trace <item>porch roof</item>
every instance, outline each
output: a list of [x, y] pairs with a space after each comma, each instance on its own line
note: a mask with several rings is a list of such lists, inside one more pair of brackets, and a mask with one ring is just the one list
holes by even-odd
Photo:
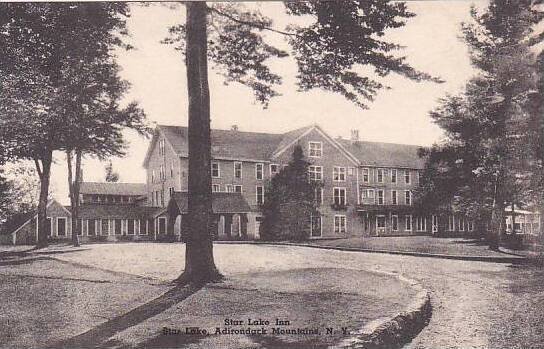
[[[246, 213], [251, 212], [251, 208], [243, 196], [239, 193], [216, 192], [212, 194], [212, 210], [214, 214], [229, 213]], [[188, 213], [188, 192], [174, 192], [171, 199], [168, 204], [168, 212], [177, 211], [179, 215]]]

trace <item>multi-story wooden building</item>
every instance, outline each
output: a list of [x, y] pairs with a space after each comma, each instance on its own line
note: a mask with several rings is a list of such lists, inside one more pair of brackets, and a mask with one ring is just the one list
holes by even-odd
[[[310, 220], [311, 238], [336, 238], [354, 236], [384, 236], [430, 234], [442, 234], [455, 235], [471, 233], [474, 229], [474, 224], [461, 215], [438, 216], [430, 212], [423, 215], [414, 213], [413, 191], [419, 184], [419, 174], [424, 166], [424, 160], [418, 156], [418, 146], [361, 141], [357, 130], [353, 130], [350, 139], [333, 138], [317, 125], [311, 125], [282, 134], [243, 132], [234, 127], [230, 130], [212, 130], [212, 158], [211, 169], [214, 217], [216, 221], [218, 238], [258, 239], [261, 216], [260, 205], [266, 200], [265, 190], [269, 180], [290, 162], [295, 145], [300, 145], [309, 163], [309, 179], [323, 183], [316, 196], [319, 203], [318, 214], [300, 218]], [[100, 183], [82, 182], [80, 195], [82, 227], [82, 239], [87, 240], [157, 240], [173, 235], [179, 238], [182, 233], [187, 209], [188, 173], [188, 131], [186, 127], [160, 125], [156, 128], [143, 163], [146, 173], [146, 183]], [[52, 219], [52, 238], [67, 239], [71, 236], [69, 208], [55, 209], [66, 217]], [[29, 241], [35, 238], [35, 229], [27, 222], [27, 234], [17, 233], [9, 237], [9, 241]], [[55, 228], [58, 221], [65, 224], [66, 229]]]
[[[240, 192], [250, 207], [247, 231], [249, 237], [258, 238], [261, 218], [259, 204], [264, 202], [267, 182], [289, 162], [295, 145], [301, 146], [310, 165], [309, 179], [322, 182], [322, 188], [317, 195], [320, 203], [319, 216], [311, 217], [311, 237], [316, 238], [326, 238], [361, 235], [407, 235], [437, 232], [440, 218], [432, 215], [422, 216], [413, 214], [413, 191], [419, 182], [419, 171], [423, 170], [424, 160], [418, 157], [418, 146], [360, 141], [357, 131], [352, 131], [352, 137], [348, 140], [331, 138], [320, 126], [312, 125], [283, 134], [243, 132], [235, 128], [228, 130], [212, 130], [212, 192]], [[156, 129], [144, 161], [147, 174], [147, 202], [151, 204], [166, 207], [174, 192], [187, 192], [188, 175], [188, 139], [186, 127], [158, 125]], [[220, 221], [218, 225], [224, 229], [225, 221]]]

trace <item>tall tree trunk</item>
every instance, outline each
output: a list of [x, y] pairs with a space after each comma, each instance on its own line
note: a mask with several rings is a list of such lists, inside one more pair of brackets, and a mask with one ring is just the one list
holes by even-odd
[[79, 235], [77, 234], [81, 232], [81, 224], [79, 218], [79, 195], [81, 179], [81, 166], [82, 150], [76, 150], [75, 155], [76, 155], [75, 166], [75, 179], [74, 176], [72, 151], [67, 151], [68, 176], [69, 192], [71, 207], [71, 220], [72, 242], [73, 246], [76, 247], [80, 246]]
[[206, 29], [207, 15], [207, 4], [203, 2], [186, 2], [187, 13], [186, 32], [186, 62], [189, 105], [188, 109], [189, 121], [188, 136], [189, 140], [188, 213], [187, 217], [188, 231], [186, 245], [185, 272], [177, 279], [179, 283], [190, 282], [201, 283], [222, 278], [214, 263], [212, 238], [211, 234], [212, 220], [211, 171], [210, 102], [208, 79], [207, 54], [207, 33]]
[[488, 232], [488, 236], [489, 248], [493, 250], [498, 250], [500, 243], [500, 237], [504, 230], [504, 211], [505, 207], [504, 203], [504, 199], [502, 195], [503, 191], [502, 186], [502, 175], [501, 173], [497, 175], [495, 182], [493, 204], [491, 214], [490, 231]]
[[50, 180], [50, 172], [52, 160], [52, 151], [46, 150], [42, 155], [41, 159], [34, 158], [36, 167], [40, 180], [40, 191], [38, 207], [38, 229], [37, 248], [48, 247], [47, 232], [47, 209]]

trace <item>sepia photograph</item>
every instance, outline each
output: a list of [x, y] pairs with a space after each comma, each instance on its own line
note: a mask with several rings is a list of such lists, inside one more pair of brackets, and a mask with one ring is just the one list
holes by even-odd
[[0, 1], [0, 349], [160, 349], [183, 348], [238, 349], [468, 349], [544, 348], [544, 0], [291, 0], [287, 1]]

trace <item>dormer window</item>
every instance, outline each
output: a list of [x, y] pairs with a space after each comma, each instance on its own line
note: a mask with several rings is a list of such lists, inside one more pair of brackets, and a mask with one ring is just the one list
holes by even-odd
[[320, 142], [311, 142], [313, 141], [309, 142], [309, 157], [313, 157], [320, 158], [322, 155], [322, 143]]

